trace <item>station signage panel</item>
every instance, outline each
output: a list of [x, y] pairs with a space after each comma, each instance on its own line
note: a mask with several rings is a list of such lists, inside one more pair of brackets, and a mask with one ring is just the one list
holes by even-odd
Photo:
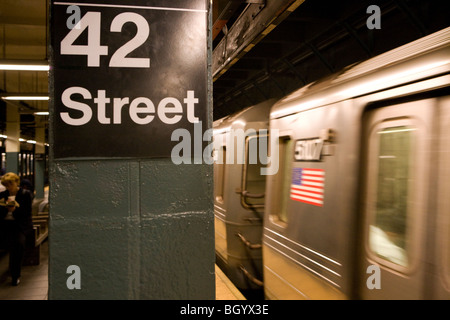
[[206, 131], [208, 95], [207, 77], [208, 71], [207, 36], [208, 0], [180, 0], [166, 1], [162, 0], [130, 1], [106, 0], [86, 1], [81, 0], [74, 2], [52, 1], [51, 20], [51, 77], [50, 88], [52, 95], [53, 154], [56, 159], [79, 157], [95, 158], [126, 157], [169, 157], [177, 141], [172, 141], [172, 133], [177, 129], [185, 129], [194, 136], [194, 127], [202, 125]]

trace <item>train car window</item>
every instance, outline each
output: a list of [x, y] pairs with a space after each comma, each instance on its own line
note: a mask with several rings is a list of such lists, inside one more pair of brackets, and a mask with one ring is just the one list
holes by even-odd
[[30, 154], [30, 175], [33, 175], [34, 171], [34, 158], [33, 154]]
[[1, 168], [6, 168], [6, 153], [4, 152], [2, 153], [1, 162]]
[[26, 174], [27, 176], [30, 175], [30, 154], [26, 154], [25, 157], [26, 155]]
[[21, 179], [23, 175], [23, 170], [22, 165], [23, 167], [22, 161], [23, 163], [22, 159], [23, 161], [22, 157], [22, 153], [19, 153], [18, 158], [18, 166], [19, 172], [18, 174]]
[[273, 180], [274, 184], [271, 192], [274, 193], [273, 201], [270, 210], [272, 220], [276, 223], [280, 223], [284, 225], [288, 222], [287, 209], [290, 191], [291, 175], [293, 156], [293, 140], [289, 137], [279, 137], [279, 171], [274, 175]]
[[225, 166], [226, 160], [226, 148], [227, 147], [223, 146], [216, 150], [217, 154], [217, 158], [214, 162], [214, 188], [215, 198], [217, 202], [223, 203], [224, 197], [224, 184], [226, 165]]
[[444, 287], [447, 292], [443, 299], [449, 299], [450, 287], [450, 196], [449, 198], [450, 190], [450, 115], [450, 95], [439, 99], [439, 104], [441, 107], [439, 118], [440, 118], [440, 134], [441, 136], [439, 148], [439, 162], [437, 178], [438, 186], [437, 202], [438, 208], [437, 232], [439, 246], [440, 262], [440, 266], [443, 271]]
[[377, 176], [373, 177], [376, 183], [373, 219], [369, 231], [369, 245], [371, 250], [378, 256], [391, 262], [404, 267], [409, 267], [408, 254], [408, 236], [407, 238], [408, 226], [409, 206], [411, 194], [411, 185], [413, 170], [414, 135], [416, 130], [410, 126], [399, 126], [395, 127], [388, 127], [382, 128], [374, 133], [376, 135], [378, 152], [374, 153], [377, 158], [373, 160], [377, 167]]
[[246, 142], [245, 149], [246, 159], [244, 167], [244, 172], [242, 184], [242, 190], [246, 192], [243, 196], [244, 205], [251, 207], [263, 207], [265, 200], [265, 196], [266, 176], [261, 175], [261, 168], [265, 168], [267, 161], [267, 144], [268, 140], [266, 136], [257, 135], [259, 136], [251, 136], [246, 138]]

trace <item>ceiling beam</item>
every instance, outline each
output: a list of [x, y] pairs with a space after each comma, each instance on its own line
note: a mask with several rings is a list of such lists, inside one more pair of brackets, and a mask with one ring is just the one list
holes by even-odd
[[248, 52], [261, 40], [268, 34], [293, 11], [305, 1], [303, 0], [279, 0], [277, 1], [266, 1], [266, 5], [260, 4], [250, 4], [247, 8], [236, 21], [222, 40], [216, 47], [213, 52], [213, 57], [212, 69], [214, 81], [224, 73], [244, 55]]

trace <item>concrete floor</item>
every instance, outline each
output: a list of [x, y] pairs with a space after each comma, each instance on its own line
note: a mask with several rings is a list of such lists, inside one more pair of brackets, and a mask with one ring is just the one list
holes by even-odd
[[41, 244], [40, 253], [41, 256], [39, 265], [35, 266], [22, 266], [21, 281], [18, 286], [11, 286], [11, 280], [8, 269], [9, 255], [5, 253], [0, 255], [0, 300], [48, 300], [48, 241], [46, 241]]

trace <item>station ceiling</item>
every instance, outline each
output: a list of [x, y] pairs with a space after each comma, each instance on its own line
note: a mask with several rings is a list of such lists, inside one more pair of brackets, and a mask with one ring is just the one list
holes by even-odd
[[[286, 0], [269, 1], [242, 1], [235, 14], [217, 35], [214, 41], [214, 86], [213, 95], [215, 120], [246, 107], [271, 98], [280, 98], [305, 85], [339, 71], [345, 67], [372, 57], [442, 29], [450, 25], [450, 1], [392, 0], [346, 0], [336, 1], [314, 0]], [[380, 29], [368, 29], [367, 22], [374, 12], [366, 10], [374, 4], [380, 8]], [[266, 15], [271, 22], [257, 20], [267, 10], [271, 10], [269, 3], [284, 3], [285, 11], [281, 5]], [[229, 7], [237, 1], [219, 0], [221, 7]], [[264, 29], [253, 41], [251, 32], [257, 28]], [[260, 7], [264, 7], [255, 18], [254, 13]], [[297, 7], [294, 11], [288, 12], [291, 6]]]
[[[37, 63], [42, 64], [48, 64], [47, 41], [48, 37], [47, 10], [47, 0], [0, 0], [0, 63], [12, 63], [17, 62], [25, 64]], [[10, 95], [19, 94], [39, 94], [48, 95], [48, 73], [44, 71], [0, 71], [0, 93]], [[21, 136], [26, 139], [33, 139], [37, 120], [42, 120], [45, 126], [48, 117], [36, 116], [32, 113], [39, 111], [48, 111], [48, 101], [5, 101], [0, 98], [0, 132], [3, 133], [6, 127], [6, 104], [19, 109], [21, 121]]]
[[[213, 0], [213, 77], [214, 119], [218, 119], [248, 106], [268, 99], [281, 97], [306, 84], [338, 71], [347, 66], [369, 58], [449, 26], [450, 1], [394, 0], [347, 0], [337, 1], [315, 0]], [[14, 61], [44, 63], [48, 60], [48, 0], [0, 0], [0, 61], [6, 62]], [[48, 94], [48, 73], [44, 71], [0, 71], [0, 94], [28, 93]], [[18, 108], [21, 115], [21, 131], [25, 139], [33, 139], [35, 126], [42, 116], [35, 116], [34, 111], [48, 111], [48, 101], [5, 101], [0, 99], [0, 133], [5, 130], [7, 104]], [[372, 15], [367, 13], [369, 5], [377, 5], [381, 10], [381, 29], [369, 30], [365, 22]]]

